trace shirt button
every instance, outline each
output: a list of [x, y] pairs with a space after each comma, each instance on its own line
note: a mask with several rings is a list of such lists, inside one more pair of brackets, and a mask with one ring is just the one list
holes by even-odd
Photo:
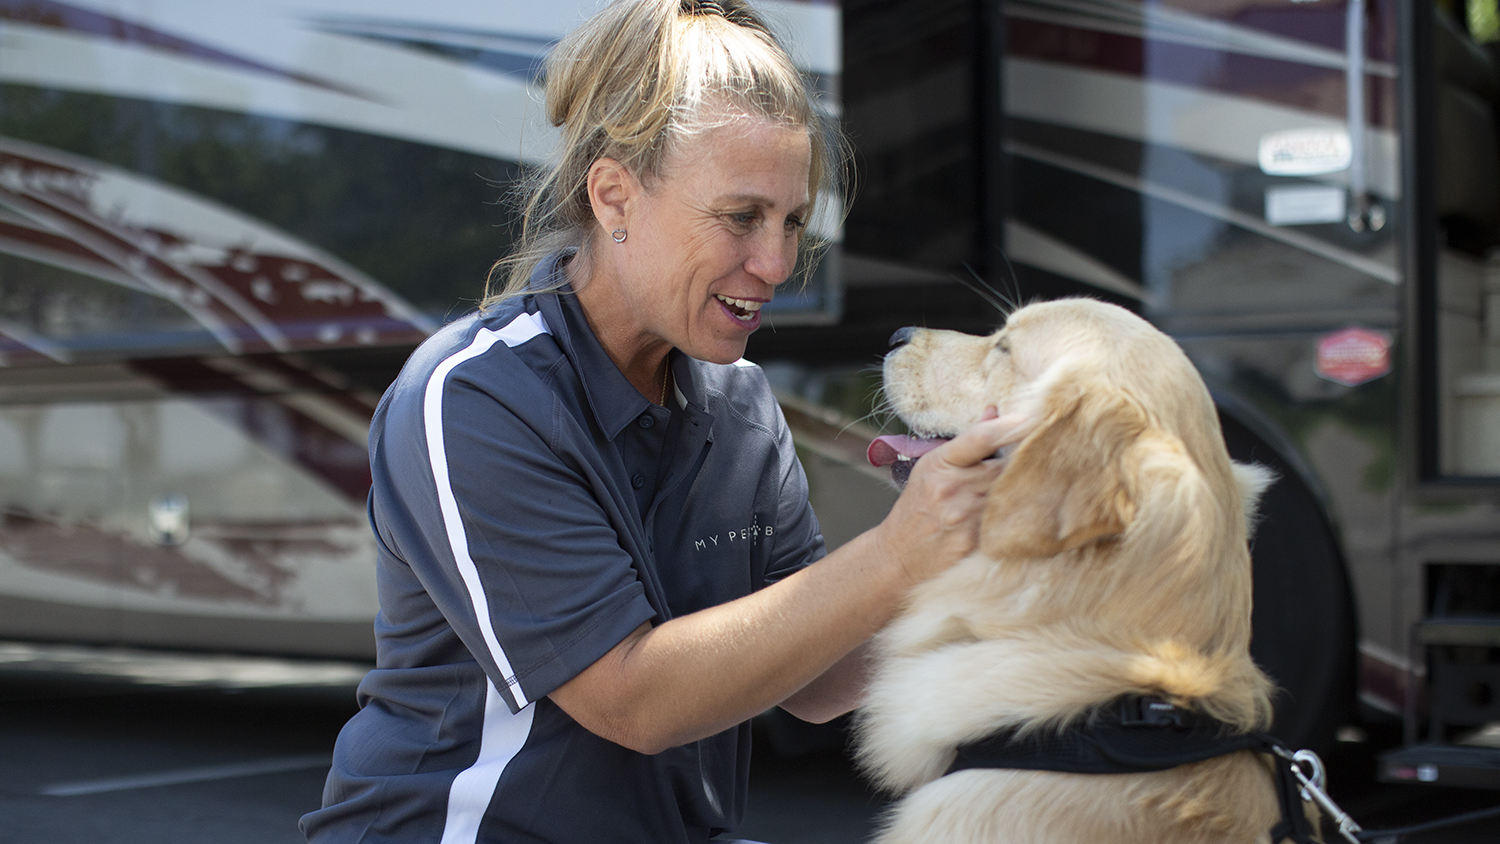
[[654, 424], [654, 420], [652, 416], [648, 414], [644, 414], [639, 417], [638, 422], [639, 427], [646, 429], [652, 428]]
[[636, 489], [641, 489], [645, 483], [645, 479], [642, 473], [636, 473], [631, 479], [632, 486]]

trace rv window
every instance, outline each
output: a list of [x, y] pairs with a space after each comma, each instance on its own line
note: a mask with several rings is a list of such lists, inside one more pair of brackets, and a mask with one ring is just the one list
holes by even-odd
[[1469, 0], [1466, 15], [1438, 10], [1433, 30], [1434, 96], [1432, 143], [1434, 185], [1432, 193], [1438, 231], [1436, 265], [1436, 382], [1439, 473], [1450, 476], [1500, 476], [1500, 135], [1497, 131], [1497, 109], [1500, 103], [1500, 29], [1495, 0]]

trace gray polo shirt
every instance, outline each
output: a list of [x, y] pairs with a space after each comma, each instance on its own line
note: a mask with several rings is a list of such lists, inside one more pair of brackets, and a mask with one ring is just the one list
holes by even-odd
[[[358, 689], [361, 709], [339, 735], [321, 809], [301, 819], [307, 838], [316, 842], [550, 842], [663, 844], [702, 841], [739, 823], [748, 792], [749, 724], [648, 757], [588, 733], [546, 697], [645, 622], [657, 623], [749, 594], [825, 554], [788, 429], [762, 372], [752, 364], [713, 365], [672, 353], [676, 400], [661, 408], [643, 398], [604, 353], [571, 294], [534, 294], [451, 323], [417, 349], [383, 399], [372, 422], [370, 518], [379, 541], [377, 664]], [[553, 258], [538, 273], [558, 272]]]

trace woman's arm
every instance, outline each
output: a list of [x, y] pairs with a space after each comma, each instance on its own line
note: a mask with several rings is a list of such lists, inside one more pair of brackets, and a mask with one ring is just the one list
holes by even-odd
[[872, 643], [868, 640], [847, 654], [826, 671], [780, 703], [781, 708], [801, 720], [813, 723], [825, 723], [856, 708], [863, 700], [870, 677]]
[[671, 620], [657, 627], [640, 626], [599, 660], [551, 693], [551, 699], [588, 730], [642, 753], [653, 753], [717, 733], [787, 700], [793, 713], [824, 721], [855, 705], [863, 678], [858, 658], [840, 662], [894, 617], [909, 588], [947, 568], [977, 547], [978, 521], [984, 495], [1001, 469], [991, 456], [1014, 435], [1014, 420], [991, 418], [924, 456], [916, 465], [904, 493], [882, 523], [794, 575], [740, 599]]

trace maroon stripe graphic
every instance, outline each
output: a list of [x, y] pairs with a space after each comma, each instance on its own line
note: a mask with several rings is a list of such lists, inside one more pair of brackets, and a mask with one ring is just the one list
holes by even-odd
[[[354, 502], [363, 502], [372, 484], [366, 447], [363, 442], [355, 442], [318, 421], [277, 400], [276, 396], [192, 357], [130, 360], [131, 368], [157, 380], [173, 391], [204, 397], [215, 395], [239, 397], [235, 402], [204, 401], [200, 406], [241, 430], [248, 436], [310, 472]], [[339, 405], [358, 408], [367, 420], [373, 411], [353, 397], [344, 397]], [[324, 387], [323, 394], [328, 397], [336, 396]], [[266, 358], [255, 358], [258, 364]]]
[[45, 220], [48, 225], [63, 232], [118, 269], [156, 289], [211, 328], [217, 327], [219, 339], [231, 348], [270, 348], [271, 344], [233, 309], [137, 243], [111, 230], [99, 221], [92, 220], [87, 208], [66, 198], [55, 195], [37, 196], [31, 193], [14, 193], [0, 189], [6, 203], [34, 219]]
[[230, 250], [222, 262], [197, 263], [172, 257], [193, 245], [183, 235], [154, 228], [136, 226], [103, 216], [89, 201], [97, 176], [87, 171], [0, 149], [0, 201], [31, 221], [25, 225], [9, 222], [0, 227], [0, 240], [19, 241], [36, 249], [16, 252], [44, 251], [100, 267], [94, 274], [105, 279], [130, 278], [187, 311], [231, 351], [317, 349], [357, 345], [416, 345], [426, 336], [426, 330], [391, 313], [379, 293], [314, 260], [243, 249]]
[[[1255, 99], [1342, 119], [1345, 115], [1345, 75], [1342, 70], [1160, 41], [1150, 41], [1132, 36], [1013, 17], [1008, 19], [1007, 56], [1043, 60], [1140, 77], [1144, 81], [1158, 81]], [[1370, 97], [1367, 106], [1370, 125], [1395, 129], [1396, 80], [1367, 76]]]
[[[1346, 3], [1312, 5], [1294, 0], [1157, 0], [1164, 6], [1202, 18], [1236, 25], [1243, 28], [1329, 48], [1343, 53], [1345, 47]], [[1396, 62], [1397, 54], [1394, 26], [1386, 23], [1396, 21], [1397, 0], [1370, 0], [1367, 4], [1367, 27], [1370, 37], [1366, 52], [1368, 60]]]
[[282, 69], [181, 38], [147, 26], [53, 0], [0, 0], [0, 20], [9, 20], [75, 32], [101, 36], [118, 41], [139, 44], [163, 51], [207, 61], [219, 65], [256, 72], [302, 83], [371, 101], [379, 101], [369, 94], [337, 83]]
[[68, 259], [72, 262], [94, 264], [99, 272], [118, 272], [117, 268], [94, 252], [72, 239], [34, 227], [19, 225], [0, 219], [0, 253], [18, 252], [23, 249], [49, 253]]

